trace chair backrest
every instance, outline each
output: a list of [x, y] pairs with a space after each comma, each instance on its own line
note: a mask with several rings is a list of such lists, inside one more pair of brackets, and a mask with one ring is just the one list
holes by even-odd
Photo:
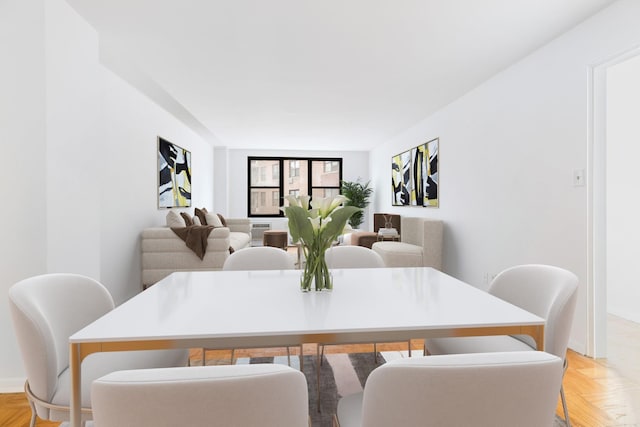
[[223, 266], [223, 270], [272, 270], [295, 269], [295, 263], [294, 258], [282, 249], [268, 246], [261, 247], [253, 247], [241, 249], [236, 251], [227, 258]]
[[371, 249], [361, 246], [345, 245], [343, 246], [335, 246], [328, 249], [325, 253], [325, 259], [329, 268], [381, 268], [385, 266], [382, 257]]
[[102, 427], [172, 425], [178, 426], [215, 425], [234, 427], [308, 427], [308, 395], [306, 378], [301, 372], [286, 366], [273, 364], [256, 364], [252, 365], [234, 365], [117, 371], [95, 380], [92, 385], [92, 405], [95, 424]]
[[[489, 293], [524, 309], [545, 319], [545, 351], [564, 359], [566, 353], [576, 304], [578, 287], [578, 279], [575, 274], [561, 268], [547, 265], [530, 264], [517, 266], [507, 269], [496, 276], [489, 288]], [[534, 348], [536, 344], [531, 337], [527, 335], [514, 336]]]
[[401, 239], [402, 242], [419, 246], [423, 248], [423, 265], [433, 267], [440, 270], [442, 269], [443, 235], [443, 222], [439, 220], [420, 217], [403, 217], [401, 219], [402, 226]]
[[14, 328], [24, 364], [30, 389], [39, 399], [49, 402], [56, 390], [58, 377], [69, 365], [69, 337], [113, 308], [114, 302], [109, 292], [102, 284], [88, 277], [72, 274], [48, 274], [22, 280], [11, 287], [9, 291], [9, 302]]
[[479, 427], [516, 425], [523, 427], [552, 426], [562, 375], [562, 359], [544, 352], [526, 351], [520, 352], [486, 353], [428, 356], [393, 360], [374, 370], [368, 378], [364, 390], [362, 412], [362, 427], [413, 426], [474, 426]]

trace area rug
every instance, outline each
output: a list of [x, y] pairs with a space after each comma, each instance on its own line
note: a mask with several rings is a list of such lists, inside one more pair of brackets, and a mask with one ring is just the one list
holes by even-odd
[[[313, 427], [332, 427], [332, 417], [336, 410], [338, 399], [343, 396], [362, 391], [367, 377], [373, 369], [390, 360], [408, 357], [407, 351], [378, 352], [377, 362], [373, 353], [353, 353], [325, 354], [320, 371], [320, 403], [318, 409], [318, 404], [316, 388], [317, 381], [316, 360], [315, 356], [304, 356], [303, 371], [307, 379], [309, 390], [309, 412]], [[236, 364], [270, 363], [287, 364], [287, 356], [280, 357], [262, 357], [238, 358]], [[299, 369], [299, 356], [291, 356], [291, 364], [293, 368]], [[565, 425], [564, 421], [556, 417], [553, 427], [560, 427]], [[416, 356], [418, 352], [414, 351], [412, 356]]]

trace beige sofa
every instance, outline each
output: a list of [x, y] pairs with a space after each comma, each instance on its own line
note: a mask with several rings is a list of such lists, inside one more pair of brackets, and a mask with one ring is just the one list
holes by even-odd
[[401, 242], [377, 242], [372, 245], [372, 249], [381, 256], [387, 267], [432, 267], [442, 271], [443, 222], [439, 220], [415, 217], [401, 217]]
[[251, 240], [251, 224], [249, 219], [239, 218], [226, 218], [227, 227], [214, 228], [208, 238], [206, 252], [202, 260], [168, 227], [156, 227], [143, 230], [141, 243], [142, 257], [142, 282], [143, 288], [150, 286], [173, 272], [182, 271], [193, 271], [220, 270], [229, 254], [229, 247], [238, 250], [250, 246]]

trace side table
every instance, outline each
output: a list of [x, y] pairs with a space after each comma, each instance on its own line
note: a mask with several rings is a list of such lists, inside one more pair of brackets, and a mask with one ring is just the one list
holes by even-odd
[[377, 236], [377, 241], [400, 241], [400, 234], [394, 229], [386, 229], [382, 228], [378, 231]]
[[277, 247], [286, 250], [288, 245], [288, 235], [287, 231], [277, 230], [270, 230], [264, 231], [263, 238], [263, 245], [268, 246]]

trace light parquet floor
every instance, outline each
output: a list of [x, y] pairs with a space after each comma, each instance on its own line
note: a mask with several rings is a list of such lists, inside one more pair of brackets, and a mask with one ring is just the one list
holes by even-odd
[[[607, 427], [640, 426], [640, 356], [640, 325], [610, 315], [608, 325], [608, 359], [591, 359], [570, 351], [568, 355], [569, 367], [564, 379], [564, 387], [568, 402], [572, 425], [576, 427]], [[30, 409], [23, 392], [12, 394], [0, 394], [0, 426], [15, 427], [29, 426]], [[327, 346], [325, 352], [372, 352], [372, 345], [352, 345], [350, 346]], [[262, 355], [266, 356], [286, 354], [284, 349], [261, 349], [259, 350], [236, 350], [237, 357]], [[207, 360], [230, 359], [230, 351], [207, 351]], [[378, 344], [379, 351], [390, 350], [402, 350], [407, 348], [400, 344]], [[200, 364], [201, 350], [191, 350], [192, 364]], [[304, 354], [315, 354], [316, 349], [315, 345], [304, 345]], [[38, 420], [37, 427], [51, 427], [60, 424]], [[422, 340], [413, 340], [412, 347], [416, 349], [422, 349]], [[559, 401], [557, 409], [558, 415], [563, 416], [562, 409]]]

